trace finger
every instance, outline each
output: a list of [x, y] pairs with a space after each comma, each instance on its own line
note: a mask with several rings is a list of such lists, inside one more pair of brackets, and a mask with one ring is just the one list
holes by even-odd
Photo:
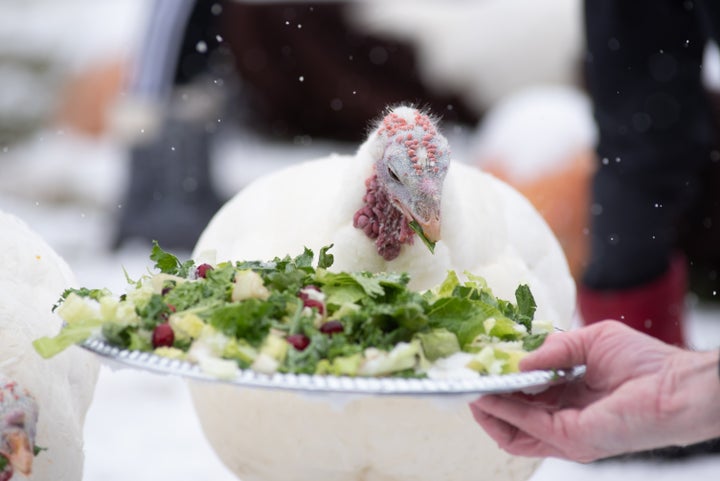
[[567, 368], [587, 363], [591, 348], [595, 344], [600, 344], [599, 338], [625, 337], [630, 333], [638, 333], [625, 325], [616, 321], [602, 321], [577, 330], [551, 334], [547, 338], [541, 347], [531, 353], [521, 360], [519, 367], [523, 370], [562, 368]]
[[561, 407], [564, 403], [564, 393], [566, 389], [566, 385], [560, 385], [556, 386], [552, 386], [538, 393], [530, 393], [516, 392], [497, 395], [504, 398], [511, 398], [521, 403], [524, 403], [546, 409], [555, 409]]
[[470, 403], [470, 408], [476, 421], [479, 425], [498, 445], [502, 449], [513, 455], [535, 457], [566, 457], [551, 445], [547, 444], [499, 418], [492, 416], [482, 409], [481, 405], [477, 403]]
[[552, 446], [559, 451], [565, 451], [571, 447], [568, 443], [568, 439], [572, 437], [572, 423], [567, 422], [568, 418], [574, 415], [575, 410], [571, 408], [556, 412], [549, 411], [545, 409], [510, 398], [505, 398], [498, 396], [484, 396], [474, 402], [474, 407], [488, 415], [499, 419], [523, 432], [531, 438], [542, 441], [545, 445]]
[[554, 411], [566, 408], [573, 408], [582, 409], [607, 396], [610, 392], [588, 385], [584, 378], [569, 382], [563, 383], [550, 387], [543, 391], [532, 395], [512, 395], [516, 398], [532, 404], [538, 407]]
[[572, 367], [586, 362], [586, 350], [584, 349], [583, 334], [583, 330], [561, 333], [555, 333], [548, 336], [540, 348], [532, 352], [523, 358], [520, 362], [520, 369], [524, 371]]

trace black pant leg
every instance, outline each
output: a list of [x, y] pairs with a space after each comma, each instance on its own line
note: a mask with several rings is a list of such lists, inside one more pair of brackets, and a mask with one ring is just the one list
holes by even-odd
[[[160, 126], [154, 136], [129, 147], [130, 165], [130, 181], [119, 217], [115, 245], [119, 246], [130, 239], [156, 240], [165, 248], [191, 250], [205, 226], [220, 206], [221, 201], [214, 188], [210, 171], [212, 135], [219, 124], [218, 119], [222, 112], [217, 100], [211, 98], [210, 93], [223, 94], [222, 87], [214, 84], [213, 80], [223, 76], [213, 71], [214, 51], [222, 45], [218, 37], [218, 19], [224, 0], [199, 0], [172, 5], [177, 0], [167, 0], [156, 4], [157, 16], [152, 17], [149, 25], [148, 44], [139, 65], [137, 93], [152, 97], [158, 104]], [[198, 96], [199, 101], [194, 101], [193, 96]]]
[[696, 0], [693, 2], [696, 13], [699, 17], [703, 28], [709, 37], [717, 43], [720, 43], [720, 3], [716, 0]]
[[221, 17], [226, 0], [196, 0], [188, 21], [184, 28], [184, 34], [180, 47], [174, 81], [176, 85], [183, 85], [191, 82], [196, 79], [199, 75], [213, 73], [214, 67], [214, 53], [223, 43], [217, 38], [221, 33], [220, 25]]
[[699, 193], [699, 170], [709, 161], [713, 128], [710, 109], [701, 84], [701, 63], [706, 37], [694, 8], [687, 8], [686, 2], [675, 0], [587, 0], [585, 4], [585, 20], [587, 32], [587, 76], [600, 135], [597, 147], [599, 162], [593, 181], [589, 264], [583, 279], [584, 285], [596, 289], [621, 289], [639, 285], [662, 274], [666, 269], [677, 238], [676, 224], [686, 208]]

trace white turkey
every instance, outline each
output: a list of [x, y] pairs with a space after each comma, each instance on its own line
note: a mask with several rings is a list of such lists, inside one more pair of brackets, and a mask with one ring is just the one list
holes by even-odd
[[[91, 402], [97, 377], [98, 365], [91, 355], [77, 348], [72, 348], [50, 360], [42, 359], [33, 348], [32, 342], [39, 337], [54, 335], [60, 330], [61, 319], [52, 312], [52, 307], [64, 290], [74, 284], [74, 278], [67, 264], [35, 233], [25, 224], [15, 217], [0, 211], [0, 264], [0, 370], [0, 458], [5, 458], [5, 474], [0, 473], [0, 480], [11, 479], [12, 473], [32, 474], [29, 479], [47, 481], [77, 481], [82, 479], [83, 463], [83, 429], [85, 414]], [[31, 454], [34, 446], [44, 448], [33, 458]]]
[[[300, 253], [305, 245], [315, 251], [333, 243], [334, 270], [402, 271], [411, 274], [413, 289], [427, 289], [441, 283], [449, 269], [483, 276], [498, 297], [512, 300], [517, 284], [528, 283], [538, 304], [536, 317], [568, 328], [574, 310], [575, 288], [561, 249], [545, 222], [527, 200], [507, 185], [473, 167], [452, 161], [448, 143], [429, 115], [412, 107], [400, 106], [389, 110], [354, 156], [333, 156], [296, 165], [263, 177], [241, 191], [216, 214], [200, 238], [193, 255], [197, 259], [214, 255], [218, 261], [264, 259]], [[244, 481], [317, 480], [512, 480], [528, 479], [538, 461], [507, 456], [474, 424], [463, 401], [442, 406], [422, 398], [367, 397], [350, 399], [336, 408], [320, 400], [283, 392], [244, 390], [221, 385], [191, 384], [194, 401], [206, 434], [223, 461]], [[407, 225], [416, 220], [428, 240], [437, 241], [433, 255]]]

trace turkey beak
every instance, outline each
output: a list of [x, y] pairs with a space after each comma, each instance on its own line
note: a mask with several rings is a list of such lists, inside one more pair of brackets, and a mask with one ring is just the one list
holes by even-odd
[[419, 198], [410, 204], [409, 214], [412, 219], [416, 221], [421, 228], [425, 237], [431, 242], [435, 242], [439, 241], [441, 237], [440, 204], [440, 197], [435, 195], [427, 195]]
[[6, 456], [9, 462], [14, 469], [27, 476], [31, 473], [34, 454], [27, 434], [23, 431], [18, 430], [8, 434], [6, 437], [8, 445], [10, 449]]
[[432, 242], [436, 242], [440, 240], [441, 236], [440, 221], [439, 215], [436, 215], [425, 221], [419, 219], [415, 219], [418, 223], [422, 229], [423, 233], [428, 240]]

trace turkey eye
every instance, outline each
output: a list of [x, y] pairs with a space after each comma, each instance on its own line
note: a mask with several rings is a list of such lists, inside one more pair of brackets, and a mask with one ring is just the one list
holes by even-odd
[[388, 173], [392, 180], [398, 183], [401, 183], [400, 179], [397, 175], [392, 169], [388, 167]]

